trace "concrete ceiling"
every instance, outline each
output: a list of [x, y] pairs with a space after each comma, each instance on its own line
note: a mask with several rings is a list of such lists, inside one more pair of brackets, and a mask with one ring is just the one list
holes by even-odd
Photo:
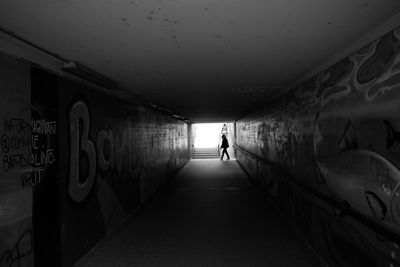
[[287, 85], [326, 60], [373, 27], [400, 10], [400, 1], [396, 0], [207, 0], [200, 1], [196, 0], [37, 0], [33, 1], [19, 0], [0, 1], [0, 26], [44, 48], [70, 60], [79, 62], [116, 81], [123, 87], [160, 103], [177, 114], [196, 122], [231, 121], [239, 118], [259, 101], [274, 97]]

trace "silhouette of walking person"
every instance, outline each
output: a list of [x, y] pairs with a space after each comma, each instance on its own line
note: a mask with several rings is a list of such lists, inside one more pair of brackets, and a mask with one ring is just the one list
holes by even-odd
[[226, 154], [227, 158], [228, 161], [230, 159], [229, 155], [227, 151], [227, 149], [229, 146], [228, 140], [227, 139], [225, 135], [222, 135], [222, 140], [221, 149], [223, 149], [222, 154], [220, 160], [223, 160], [224, 154]]

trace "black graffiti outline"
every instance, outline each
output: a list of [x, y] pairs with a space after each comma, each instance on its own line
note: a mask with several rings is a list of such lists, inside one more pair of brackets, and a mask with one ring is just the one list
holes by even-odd
[[[10, 249], [5, 251], [0, 257], [0, 266], [10, 266], [8, 267], [14, 266], [14, 263], [17, 262], [17, 266], [21, 266], [21, 259], [25, 257], [33, 252], [33, 232], [31, 228], [28, 228], [23, 232], [17, 240], [14, 246]], [[26, 252], [22, 253], [21, 252], [20, 248], [21, 242], [26, 238], [28, 237], [29, 239], [29, 248]]]

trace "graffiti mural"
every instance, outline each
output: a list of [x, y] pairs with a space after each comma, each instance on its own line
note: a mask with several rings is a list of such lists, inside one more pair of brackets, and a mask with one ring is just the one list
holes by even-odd
[[64, 170], [60, 176], [61, 212], [61, 241], [63, 264], [67, 266], [74, 264], [103, 238], [119, 225], [130, 213], [148, 198], [189, 159], [188, 140], [188, 125], [173, 118], [148, 109], [132, 101], [125, 100], [67, 80], [60, 80], [59, 93], [58, 122], [59, 131], [66, 133], [60, 140], [60, 150], [68, 152], [58, 156], [57, 162]]
[[151, 196], [190, 159], [188, 140], [190, 127], [187, 123], [145, 107], [134, 97], [128, 100], [119, 98], [108, 92], [64, 79], [39, 67], [4, 55], [0, 53], [0, 90], [2, 95], [0, 109], [0, 267], [21, 266], [72, 266], [102, 239], [109, 234], [141, 204]]
[[360, 211], [360, 212], [374, 216], [378, 219], [394, 225], [400, 228], [399, 220], [398, 207], [400, 203], [398, 188], [400, 184], [400, 173], [399, 169], [386, 159], [374, 151], [359, 148], [357, 143], [356, 134], [350, 119], [339, 142], [342, 151], [331, 155], [319, 156], [317, 151], [318, 143], [323, 142], [323, 137], [319, 128], [319, 115], [317, 113], [314, 124], [314, 150], [318, 172], [322, 174], [322, 178], [334, 195], [339, 198], [348, 202], [351, 207]]
[[[390, 228], [400, 232], [400, 191], [400, 132], [400, 28], [397, 28], [371, 43], [295, 88], [271, 104], [237, 122], [238, 145], [244, 149], [257, 155], [283, 169], [288, 173], [324, 194], [345, 204], [357, 212], [373, 219]], [[239, 162], [264, 189], [266, 181], [274, 181], [274, 191], [267, 190], [281, 209], [301, 230], [309, 241], [328, 263], [334, 266], [398, 266], [400, 262], [398, 256], [398, 245], [378, 235], [375, 231], [344, 215], [326, 203], [320, 203], [294, 186], [277, 177], [267, 166], [260, 168], [261, 162], [250, 164], [254, 159], [243, 153], [237, 157]], [[368, 259], [361, 264], [360, 258]], [[300, 203], [308, 203], [309, 207]]]
[[[143, 163], [139, 156], [137, 147], [137, 143], [134, 137], [136, 135], [135, 130], [135, 118], [130, 116], [124, 120], [121, 131], [105, 130], [99, 130], [93, 140], [89, 137], [90, 121], [89, 110], [87, 104], [82, 101], [77, 101], [72, 106], [69, 113], [70, 151], [70, 156], [69, 160], [70, 166], [68, 190], [68, 194], [71, 199], [78, 203], [84, 201], [88, 196], [94, 185], [97, 170], [105, 173], [109, 172], [113, 173], [115, 178], [126, 178], [134, 181], [140, 178], [140, 173]], [[82, 161], [81, 157], [86, 157], [86, 162], [82, 166]], [[87, 173], [85, 177], [81, 177], [82, 169]], [[151, 146], [154, 146], [154, 139], [151, 139]]]

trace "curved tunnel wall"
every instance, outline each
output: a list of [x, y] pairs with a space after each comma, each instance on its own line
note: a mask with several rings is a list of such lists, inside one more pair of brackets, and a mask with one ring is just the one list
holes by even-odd
[[400, 266], [400, 246], [354, 218], [342, 214], [332, 206], [308, 193], [292, 183], [286, 181], [269, 166], [273, 165], [321, 193], [343, 203], [351, 209], [395, 231], [400, 232], [400, 91], [400, 28], [397, 28], [342, 60], [289, 92], [264, 108], [238, 121], [236, 125], [237, 145], [244, 150], [261, 157], [263, 162], [238, 149], [237, 154], [238, 161], [259, 187], [264, 191], [299, 230], [313, 247], [330, 266]]
[[2, 137], [0, 178], [0, 266], [72, 266], [153, 194], [170, 177], [190, 159], [189, 138], [190, 125], [167, 115], [145, 107], [133, 98], [129, 100], [118, 97], [111, 91], [101, 90], [86, 83], [69, 80], [36, 67], [25, 61], [0, 54], [1, 122], [0, 133]]

